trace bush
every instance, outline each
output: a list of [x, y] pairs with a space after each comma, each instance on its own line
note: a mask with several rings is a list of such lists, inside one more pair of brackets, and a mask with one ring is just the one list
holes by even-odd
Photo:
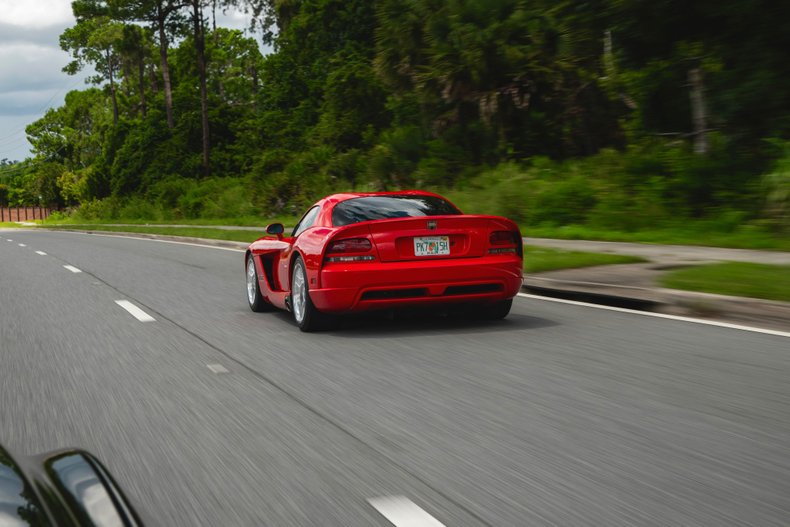
[[784, 155], [777, 162], [773, 171], [762, 178], [763, 189], [765, 194], [765, 203], [763, 211], [766, 226], [775, 231], [790, 233], [790, 143], [785, 143], [784, 148]]
[[114, 197], [102, 199], [94, 199], [83, 203], [74, 211], [74, 218], [80, 220], [94, 221], [99, 220], [115, 220], [119, 218], [119, 212], [121, 207], [120, 200]]

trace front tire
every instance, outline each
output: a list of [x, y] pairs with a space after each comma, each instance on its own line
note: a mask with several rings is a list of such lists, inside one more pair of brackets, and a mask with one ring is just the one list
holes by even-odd
[[246, 272], [246, 285], [248, 305], [253, 312], [262, 312], [271, 310], [271, 305], [261, 295], [257, 272], [254, 262], [253, 255], [249, 254], [247, 259]]
[[301, 331], [306, 332], [318, 331], [328, 329], [332, 326], [334, 319], [331, 315], [319, 311], [313, 304], [309, 294], [309, 289], [305, 265], [301, 257], [297, 256], [294, 262], [291, 283], [291, 310], [295, 321]]

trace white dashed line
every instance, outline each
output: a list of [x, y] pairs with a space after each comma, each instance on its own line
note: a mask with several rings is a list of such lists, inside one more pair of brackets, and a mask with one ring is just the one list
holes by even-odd
[[19, 243], [18, 246], [21, 247], [27, 247], [27, 245], [22, 243]]
[[216, 374], [229, 373], [229, 371], [225, 367], [220, 364], [208, 364], [207, 366], [212, 372]]
[[389, 521], [397, 527], [444, 527], [444, 525], [407, 498], [402, 496], [387, 496], [369, 499], [368, 502]]
[[45, 256], [47, 255], [47, 253], [42, 251], [35, 251], [36, 253], [40, 255]]
[[102, 237], [121, 238], [133, 240], [148, 241], [152, 242], [173, 244], [215, 249], [227, 251], [244, 253], [246, 249], [239, 248], [239, 249], [205, 244], [167, 240], [120, 235], [106, 234], [88, 234], [80, 232], [61, 231], [73, 234], [79, 234], [89, 236]]
[[790, 332], [766, 329], [723, 322], [718, 321], [706, 320], [689, 317], [650, 312], [597, 304], [555, 298], [522, 293], [518, 293], [518, 296], [526, 298], [567, 304], [593, 308], [606, 310], [667, 319], [739, 330], [754, 332], [776, 336], [786, 337], [790, 337]]
[[7, 242], [13, 242], [13, 240], [11, 239], [7, 239]]
[[74, 273], [80, 273], [83, 272], [79, 269], [73, 266], [69, 265], [63, 265], [64, 268]]
[[132, 303], [126, 300], [116, 300], [116, 305], [117, 304], [128, 312], [137, 319], [142, 322], [146, 322], [155, 321], [155, 318], [149, 315], [143, 310]]

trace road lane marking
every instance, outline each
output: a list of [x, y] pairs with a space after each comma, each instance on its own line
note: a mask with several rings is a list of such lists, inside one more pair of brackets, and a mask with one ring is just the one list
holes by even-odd
[[406, 497], [402, 496], [385, 496], [366, 500], [389, 521], [397, 527], [446, 527], [441, 523]]
[[35, 251], [36, 253], [40, 255], [45, 256], [47, 255], [47, 253], [42, 251]]
[[13, 240], [11, 239], [7, 239], [7, 242], [13, 242]]
[[759, 333], [790, 338], [790, 332], [779, 331], [718, 321], [707, 320], [689, 317], [629, 309], [612, 306], [548, 297], [523, 293], [518, 293], [518, 296], [533, 299], [567, 304], [606, 310], [654, 317], [699, 324], [713, 326]]
[[80, 273], [83, 272], [79, 269], [73, 266], [69, 265], [63, 265], [64, 268], [74, 273]]
[[229, 373], [229, 372], [230, 371], [220, 364], [208, 364], [207, 366], [212, 372], [216, 374]]
[[22, 243], [19, 243], [18, 246], [21, 247], [27, 247], [27, 245]]
[[[227, 251], [243, 253], [247, 250], [239, 248], [240, 249], [212, 245], [187, 242], [183, 242], [171, 240], [165, 240], [132, 236], [105, 234], [97, 234], [64, 230], [66, 233], [100, 237], [107, 237], [146, 241], [190, 246], [222, 250]], [[56, 229], [50, 232], [58, 232]]]
[[149, 315], [144, 311], [140, 308], [132, 303], [126, 300], [117, 300], [114, 302], [124, 309], [137, 319], [142, 322], [146, 322], [155, 321], [156, 319]]

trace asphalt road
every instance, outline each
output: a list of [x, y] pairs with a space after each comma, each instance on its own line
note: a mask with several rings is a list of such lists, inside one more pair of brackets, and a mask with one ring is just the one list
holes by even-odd
[[[336, 332], [301, 334], [285, 313], [252, 313], [245, 304], [243, 254], [228, 250], [78, 233], [0, 230], [0, 443], [25, 454], [69, 446], [85, 447], [104, 461], [153, 526], [295, 525], [342, 526], [391, 525], [368, 499], [403, 495], [446, 526], [597, 525], [787, 525], [790, 520], [790, 338], [520, 297], [507, 320], [490, 323], [459, 322], [441, 317], [352, 319]], [[126, 299], [156, 320], [142, 323], [116, 303]]]

